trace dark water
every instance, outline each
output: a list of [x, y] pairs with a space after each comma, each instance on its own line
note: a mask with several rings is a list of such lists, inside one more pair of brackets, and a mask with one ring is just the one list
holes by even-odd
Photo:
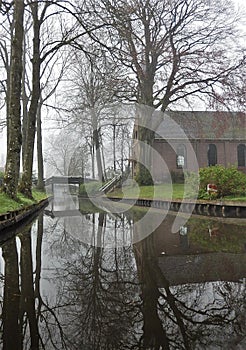
[[83, 201], [80, 205], [81, 211], [71, 210], [62, 202], [51, 205], [31, 223], [19, 229], [11, 239], [1, 243], [1, 289], [0, 296], [1, 318], [1, 348], [9, 350], [16, 349], [80, 349], [85, 350], [154, 349], [246, 349], [246, 315], [245, 311], [246, 261], [246, 220], [214, 219], [192, 217], [187, 221], [183, 218], [182, 224], [177, 232], [172, 232], [175, 215], [168, 215], [160, 226], [151, 234], [146, 234], [163, 213], [156, 210], [151, 213], [151, 220], [144, 221], [145, 212], [141, 209], [135, 209], [127, 212], [117, 213], [95, 209], [90, 203]]

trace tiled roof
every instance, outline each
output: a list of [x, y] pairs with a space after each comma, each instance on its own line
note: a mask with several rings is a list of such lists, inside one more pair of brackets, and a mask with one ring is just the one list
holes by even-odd
[[163, 120], [156, 130], [156, 138], [175, 139], [183, 139], [185, 134], [188, 139], [209, 139], [213, 140], [217, 139], [224, 140], [246, 140], [246, 114], [241, 112], [223, 112], [201, 111], [167, 111]]

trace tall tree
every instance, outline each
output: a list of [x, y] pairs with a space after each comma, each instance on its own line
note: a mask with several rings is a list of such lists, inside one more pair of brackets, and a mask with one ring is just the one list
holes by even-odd
[[111, 50], [113, 57], [136, 76], [136, 98], [137, 102], [165, 111], [169, 105], [173, 105], [178, 101], [184, 102], [188, 98], [195, 95], [213, 92], [212, 87], [223, 87], [224, 81], [237, 67], [245, 65], [245, 58], [243, 52], [240, 52], [239, 41], [240, 32], [237, 26], [239, 19], [230, 0], [222, 0], [212, 3], [208, 0], [166, 0], [162, 1], [154, 0], [134, 0], [130, 1], [102, 0], [96, 6], [89, 0], [90, 5], [94, 10], [98, 19], [105, 23], [104, 36], [101, 28], [100, 33], [94, 31], [90, 33], [92, 38]]
[[44, 191], [44, 168], [43, 151], [42, 132], [42, 123], [41, 112], [43, 101], [41, 94], [40, 97], [37, 113], [37, 152], [38, 172], [38, 177], [37, 188], [42, 191]]
[[30, 37], [29, 33], [31, 28], [32, 28], [32, 17], [29, 13], [27, 18], [26, 18], [24, 30], [23, 47], [23, 65], [22, 88], [22, 93], [21, 97], [22, 101], [22, 167], [24, 168], [25, 151], [26, 145], [27, 124], [28, 120], [28, 108], [31, 96], [31, 90], [30, 81], [28, 77], [28, 70], [29, 72], [28, 65], [29, 47], [31, 47], [30, 43], [29, 42]]
[[[9, 115], [9, 98], [10, 78], [10, 56], [9, 49], [8, 45], [9, 39], [8, 37], [4, 37], [0, 39], [0, 57], [2, 64], [4, 72], [1, 72], [2, 76], [2, 80], [0, 82], [1, 90], [0, 88], [0, 93], [3, 94], [3, 103], [1, 103], [1, 110], [4, 106], [5, 107], [6, 115]], [[4, 125], [6, 124], [6, 117], [5, 121], [1, 123]], [[11, 38], [13, 34], [13, 33], [10, 32], [10, 39]], [[10, 27], [10, 31], [11, 31], [11, 25]]]
[[31, 198], [33, 193], [31, 191], [32, 187], [32, 174], [33, 162], [34, 144], [35, 136], [36, 118], [38, 107], [38, 103], [40, 95], [40, 68], [41, 64], [40, 53], [40, 32], [41, 24], [47, 8], [48, 4], [45, 6], [40, 19], [38, 13], [38, 3], [39, 2], [35, 1], [30, 4], [32, 16], [33, 26], [33, 46], [32, 69], [32, 95], [28, 115], [26, 134], [25, 146], [24, 153], [24, 163], [22, 179], [19, 187], [21, 192], [27, 196]]
[[55, 175], [68, 176], [84, 176], [86, 170], [88, 159], [88, 151], [87, 146], [84, 142], [83, 138], [83, 134], [75, 131], [73, 127], [62, 129], [59, 135], [49, 140], [48, 141], [49, 146], [46, 146], [47, 150], [45, 154], [45, 162], [49, 165], [49, 169], [47, 171], [47, 176]]
[[8, 195], [12, 198], [16, 199], [17, 195], [18, 182], [19, 178], [20, 164], [21, 138], [21, 119], [20, 115], [21, 111], [21, 105], [20, 101], [21, 91], [22, 69], [22, 54], [23, 32], [24, 0], [14, 0], [14, 23], [13, 25], [14, 31], [11, 44], [11, 55], [10, 78], [9, 107], [7, 119], [8, 135], [8, 142], [7, 157], [4, 180], [3, 185], [3, 189], [7, 195]]
[[[239, 45], [240, 29], [237, 25], [240, 20], [230, 0], [221, 0], [214, 2], [207, 0], [149, 0], [145, 1], [141, 0], [101, 0], [96, 3], [91, 0], [87, 0], [88, 14], [86, 28], [91, 28], [93, 21], [90, 17], [94, 14], [96, 23], [104, 23], [105, 27], [97, 31], [90, 31], [91, 38], [108, 50], [117, 63], [124, 66], [135, 81], [135, 99], [137, 103], [150, 107], [145, 111], [150, 117], [154, 109], [165, 111], [169, 108], [176, 108], [182, 106], [190, 106], [206, 96], [217, 98], [217, 93], [223, 90], [225, 81], [240, 67], [245, 67], [245, 56]], [[152, 145], [153, 133], [148, 127], [139, 127], [138, 139]]]
[[[54, 2], [50, 1], [36, 1], [27, 1], [31, 9], [33, 26], [33, 50], [31, 62], [32, 64], [32, 89], [30, 105], [28, 111], [27, 126], [24, 153], [24, 160], [23, 173], [19, 188], [22, 193], [28, 197], [32, 198], [32, 173], [35, 135], [35, 131], [40, 95], [41, 92], [40, 83], [42, 77], [41, 70], [41, 65], [43, 65], [45, 69], [54, 60], [57, 53], [63, 47], [72, 43], [75, 39], [85, 35], [86, 32], [79, 28], [79, 32], [73, 22], [73, 17], [77, 15], [73, 10], [73, 4], [68, 1], [65, 2], [61, 1]], [[55, 35], [48, 29], [50, 25], [60, 30], [54, 31]], [[52, 5], [54, 10], [49, 10]], [[57, 22], [58, 14], [60, 15]]]
[[[103, 125], [107, 124], [111, 113], [110, 108], [111, 105], [115, 100], [114, 92], [119, 90], [120, 81], [118, 78], [118, 69], [110, 59], [100, 50], [94, 47], [92, 54], [87, 56], [78, 53], [74, 55], [73, 67], [71, 75], [72, 73], [72, 94], [68, 97], [72, 97], [72, 103], [71, 108], [73, 111], [73, 119], [75, 124], [80, 128], [85, 128], [85, 125], [90, 134], [92, 142], [92, 148], [95, 149], [97, 169], [100, 181], [104, 182], [105, 177], [105, 173], [103, 169], [103, 159], [102, 155], [103, 149], [101, 133]], [[92, 151], [92, 157], [94, 154], [92, 149]]]

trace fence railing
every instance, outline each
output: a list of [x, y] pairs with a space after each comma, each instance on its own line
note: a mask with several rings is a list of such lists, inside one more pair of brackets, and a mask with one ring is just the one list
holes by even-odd
[[119, 174], [115, 176], [105, 184], [99, 189], [99, 192], [107, 193], [108, 192], [122, 180], [122, 174]]

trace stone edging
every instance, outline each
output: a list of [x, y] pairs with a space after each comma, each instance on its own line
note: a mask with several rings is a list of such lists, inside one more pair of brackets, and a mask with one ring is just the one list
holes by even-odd
[[49, 201], [49, 198], [47, 198], [42, 200], [38, 203], [35, 203], [25, 208], [14, 211], [12, 211], [2, 214], [0, 214], [0, 231], [5, 230], [5, 229], [17, 224], [21, 223], [22, 221], [41, 209], [47, 205]]
[[243, 218], [246, 218], [246, 205], [242, 203], [223, 202], [211, 201], [212, 202], [203, 201], [199, 201], [194, 202], [190, 201], [175, 200], [169, 201], [171, 200], [148, 199], [140, 198], [136, 199], [132, 198], [124, 198], [112, 197], [108, 196], [109, 199], [113, 201], [123, 201], [121, 202], [144, 207], [149, 207], [167, 210], [178, 211], [185, 213], [190, 213], [191, 209], [194, 214], [217, 217]]

